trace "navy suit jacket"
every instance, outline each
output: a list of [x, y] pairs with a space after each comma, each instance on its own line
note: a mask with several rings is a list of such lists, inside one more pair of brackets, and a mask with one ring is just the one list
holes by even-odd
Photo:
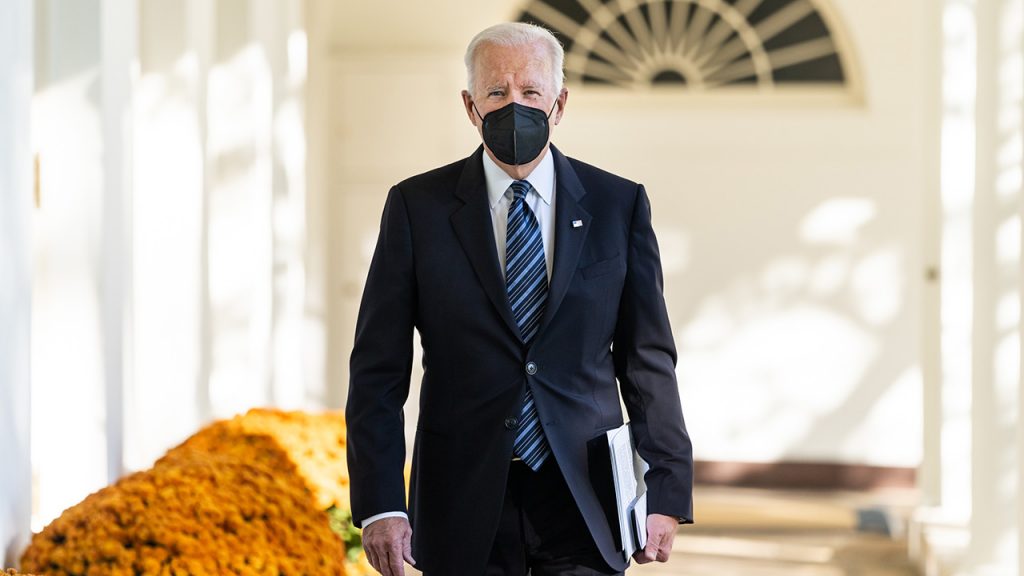
[[[413, 555], [420, 570], [445, 576], [482, 574], [497, 529], [512, 452], [514, 425], [527, 385], [531, 388], [548, 442], [598, 548], [613, 569], [625, 566], [589, 475], [587, 442], [622, 423], [620, 390], [640, 453], [652, 466], [646, 477], [649, 511], [691, 521], [692, 449], [683, 419], [675, 374], [676, 353], [662, 291], [662, 270], [647, 196], [643, 186], [567, 157], [551, 146], [556, 174], [554, 261], [546, 308], [538, 334], [530, 346], [524, 346], [509, 305], [496, 250], [480, 147], [471, 157], [406, 180], [391, 189], [384, 210], [378, 242], [365, 285], [351, 360], [347, 410], [348, 454], [353, 516], [356, 522], [381, 512], [408, 510], [413, 529]], [[408, 503], [406, 509], [403, 407], [409, 392], [414, 328], [420, 332], [424, 366]], [[532, 376], [524, 368], [529, 361], [538, 367]]]

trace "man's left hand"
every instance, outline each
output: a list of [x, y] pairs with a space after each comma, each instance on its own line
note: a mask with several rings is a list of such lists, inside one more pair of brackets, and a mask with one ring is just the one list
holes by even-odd
[[639, 564], [645, 564], [653, 561], [666, 562], [671, 552], [679, 522], [676, 518], [659, 514], [650, 514], [647, 518], [647, 543], [644, 548], [636, 551], [633, 555], [633, 559]]

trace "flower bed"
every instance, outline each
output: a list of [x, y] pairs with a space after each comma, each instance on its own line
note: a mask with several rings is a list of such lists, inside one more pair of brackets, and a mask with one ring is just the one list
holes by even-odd
[[[342, 575], [348, 563], [351, 573], [362, 573], [367, 564], [360, 562], [357, 534], [344, 524], [348, 501], [344, 422], [339, 413], [315, 415], [254, 409], [244, 416], [212, 424], [167, 453], [151, 470], [135, 473], [90, 496], [34, 536], [22, 559], [22, 568], [49, 576], [72, 575], [148, 575], [281, 574]], [[327, 508], [338, 533], [350, 535], [350, 558], [346, 559], [345, 546], [328, 522]]]
[[[335, 505], [347, 509], [349, 505], [349, 480], [346, 461], [346, 435], [343, 417], [340, 412], [328, 412], [317, 414], [261, 409], [253, 409], [244, 415], [214, 423], [201, 430], [177, 447], [170, 450], [158, 463], [172, 461], [181, 454], [196, 451], [210, 453], [231, 454], [278, 469], [287, 469], [299, 475], [312, 492], [317, 507], [323, 511]], [[246, 444], [247, 438], [266, 436], [274, 439], [274, 446], [264, 450], [254, 449]]]

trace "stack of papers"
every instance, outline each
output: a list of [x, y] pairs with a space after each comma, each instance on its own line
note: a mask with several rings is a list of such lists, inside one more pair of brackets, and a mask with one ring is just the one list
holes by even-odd
[[646, 526], [647, 511], [646, 488], [644, 478], [649, 466], [636, 451], [628, 423], [616, 429], [606, 432], [607, 443], [615, 492], [615, 505], [621, 542], [625, 559], [629, 560], [637, 549], [642, 549], [646, 544], [647, 533]]

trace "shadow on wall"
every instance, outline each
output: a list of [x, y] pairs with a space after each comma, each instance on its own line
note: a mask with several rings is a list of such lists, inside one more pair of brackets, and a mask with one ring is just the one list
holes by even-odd
[[[920, 371], [916, 364], [916, 313], [910, 294], [914, 271], [910, 257], [915, 241], [895, 224], [898, 214], [881, 215], [880, 201], [869, 197], [835, 197], [760, 213], [758, 225], [731, 227], [748, 231], [739, 237], [722, 230], [695, 230], [697, 249], [673, 270], [672, 246], [691, 242], [666, 242], [666, 272], [680, 277], [667, 283], [698, 291], [706, 296], [691, 303], [683, 299], [682, 303], [684, 321], [676, 331], [680, 356], [678, 372], [688, 419], [701, 459], [716, 462], [830, 462], [854, 464], [753, 464], [705, 468], [705, 481], [730, 484], [790, 486], [792, 471], [806, 477], [804, 488], [824, 487], [830, 484], [853, 488], [911, 484], [919, 456], [921, 426]], [[791, 235], [778, 234], [778, 230], [794, 230]], [[666, 236], [680, 235], [670, 227]]]

